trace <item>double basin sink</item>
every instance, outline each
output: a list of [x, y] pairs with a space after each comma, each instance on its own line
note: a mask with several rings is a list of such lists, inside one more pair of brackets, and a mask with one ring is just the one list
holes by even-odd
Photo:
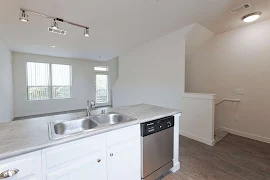
[[50, 139], [58, 139], [66, 137], [77, 134], [80, 134], [100, 129], [109, 126], [123, 123], [131, 121], [136, 120], [136, 119], [130, 117], [122, 114], [111, 112], [110, 113], [93, 116], [80, 118], [67, 121], [57, 122], [50, 122], [49, 125], [49, 133]]

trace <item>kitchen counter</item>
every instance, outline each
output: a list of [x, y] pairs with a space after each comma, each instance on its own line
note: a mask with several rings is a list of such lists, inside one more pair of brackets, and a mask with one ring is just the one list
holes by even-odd
[[108, 126], [95, 130], [81, 134], [67, 137], [62, 139], [54, 140], [49, 139], [48, 127], [48, 123], [52, 121], [57, 121], [62, 120], [64, 121], [69, 120], [74, 117], [80, 117], [86, 114], [82, 112], [75, 113], [71, 115], [60, 115], [48, 117], [43, 117], [26, 120], [22, 120], [4, 123], [0, 123], [0, 160], [19, 155], [27, 153], [65, 143], [87, 137], [110, 131], [129, 126], [146, 122], [160, 118], [173, 115], [181, 112], [178, 110], [166, 108], [144, 104], [138, 104], [140, 105], [135, 105], [116, 108], [113, 108], [108, 111], [121, 113], [126, 115], [137, 119], [137, 120], [115, 125]]

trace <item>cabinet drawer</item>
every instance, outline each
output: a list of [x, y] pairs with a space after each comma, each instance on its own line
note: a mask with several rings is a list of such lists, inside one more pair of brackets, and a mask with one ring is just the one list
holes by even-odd
[[42, 150], [42, 155], [43, 165], [46, 172], [58, 169], [65, 166], [72, 164], [72, 163], [84, 158], [85, 157], [97, 152], [106, 151], [106, 134], [101, 134], [103, 135], [99, 135], [72, 142], [61, 145], [54, 147]]
[[0, 173], [4, 172], [4, 171], [13, 169], [17, 169], [20, 171], [13, 177], [7, 178], [10, 179], [17, 179], [21, 180], [26, 179], [41, 179], [41, 151], [36, 151], [38, 152], [35, 152], [12, 158], [1, 161], [0, 162]]
[[132, 139], [136, 139], [136, 138], [140, 137], [140, 124], [136, 125], [120, 129], [113, 131], [107, 133], [107, 148], [109, 148], [115, 145], [117, 145], [126, 141], [128, 141]]

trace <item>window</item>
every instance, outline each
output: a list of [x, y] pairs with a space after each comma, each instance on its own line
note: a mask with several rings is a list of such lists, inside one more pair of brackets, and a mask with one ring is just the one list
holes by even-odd
[[94, 70], [97, 71], [101, 71], [105, 72], [109, 70], [108, 67], [104, 67], [100, 66], [98, 67], [94, 67]]
[[39, 63], [27, 62], [27, 67], [28, 91], [28, 99], [31, 100], [44, 100], [49, 99], [49, 76], [50, 72], [49, 68], [49, 64], [45, 63]]
[[27, 82], [28, 100], [38, 100], [57, 99], [70, 98], [71, 96], [71, 66], [67, 65], [55, 64], [41, 63], [31, 62], [27, 62]]
[[71, 96], [71, 77], [70, 66], [68, 65], [53, 64], [51, 65], [52, 69], [51, 71], [52, 77], [52, 97], [53, 99], [70, 98]]
[[97, 72], [95, 73], [96, 89], [96, 103], [105, 105], [103, 104], [109, 103], [109, 82], [108, 67], [96, 67], [93, 69]]
[[108, 75], [104, 74], [96, 74], [96, 102], [97, 104], [104, 103], [108, 103], [109, 99], [108, 98]]

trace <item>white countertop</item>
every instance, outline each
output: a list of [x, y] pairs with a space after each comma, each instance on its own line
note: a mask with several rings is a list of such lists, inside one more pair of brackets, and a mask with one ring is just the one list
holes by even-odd
[[[71, 116], [59, 115], [49, 117], [43, 117], [26, 120], [22, 120], [9, 122], [5, 123], [0, 123], [0, 160], [15, 156], [50, 147], [72, 141], [91, 136], [106, 132], [125, 127], [146, 122], [180, 113], [180, 111], [178, 110], [166, 108], [144, 104], [138, 104], [140, 105], [135, 105], [116, 108], [112, 108], [110, 111], [121, 113], [126, 115], [138, 119], [136, 120], [125, 123], [108, 126], [96, 130], [81, 134], [67, 137], [62, 139], [54, 140], [49, 140], [48, 126], [48, 122], [53, 121], [65, 120], [69, 120], [72, 118]], [[78, 113], [73, 113], [72, 117], [79, 117], [84, 115], [85, 113], [80, 112]]]

